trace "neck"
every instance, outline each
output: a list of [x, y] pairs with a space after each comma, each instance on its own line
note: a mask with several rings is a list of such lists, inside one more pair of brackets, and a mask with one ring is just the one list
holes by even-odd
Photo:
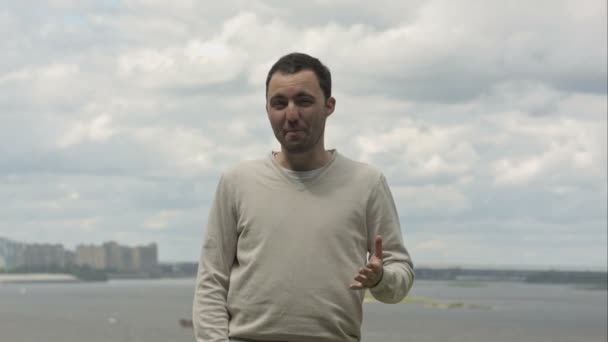
[[319, 168], [325, 165], [331, 158], [331, 153], [322, 146], [321, 147], [307, 152], [297, 153], [291, 153], [282, 148], [280, 152], [276, 155], [277, 161], [282, 167], [296, 171], [307, 171]]

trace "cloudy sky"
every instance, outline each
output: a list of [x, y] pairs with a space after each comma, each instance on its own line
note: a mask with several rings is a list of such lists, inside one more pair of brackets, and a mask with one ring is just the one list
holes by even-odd
[[241, 160], [262, 157], [277, 147], [264, 111], [264, 83], [267, 70], [279, 56], [297, 50], [318, 56], [332, 69], [337, 108], [327, 125], [327, 145], [348, 156], [374, 164], [387, 175], [400, 213], [405, 241], [417, 265], [487, 265], [528, 267], [607, 268], [607, 91], [606, 4], [605, 0], [567, 1], [376, 1], [324, 0], [291, 2], [268, 0], [176, 1], [2, 1], [0, 18], [0, 235], [17, 241], [63, 243], [68, 249], [80, 244], [113, 240], [129, 245], [158, 242], [161, 261], [195, 261], [198, 256], [209, 206], [220, 172]]

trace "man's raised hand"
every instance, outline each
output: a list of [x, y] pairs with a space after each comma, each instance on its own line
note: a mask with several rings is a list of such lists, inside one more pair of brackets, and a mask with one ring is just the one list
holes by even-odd
[[374, 250], [367, 263], [364, 267], [360, 268], [358, 273], [354, 277], [355, 282], [350, 285], [350, 289], [359, 290], [375, 287], [381, 280], [383, 275], [383, 259], [382, 236], [376, 235], [374, 243]]

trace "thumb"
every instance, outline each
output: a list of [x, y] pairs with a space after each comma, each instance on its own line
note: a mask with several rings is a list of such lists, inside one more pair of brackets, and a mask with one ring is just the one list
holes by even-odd
[[383, 252], [382, 239], [381, 235], [376, 235], [375, 239], [374, 248], [374, 256], [378, 257], [377, 258], [382, 260], [383, 256]]

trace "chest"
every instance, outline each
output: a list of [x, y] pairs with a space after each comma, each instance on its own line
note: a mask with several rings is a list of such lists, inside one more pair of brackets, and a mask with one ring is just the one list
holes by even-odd
[[321, 187], [300, 188], [282, 184], [260, 188], [254, 185], [247, 188], [242, 191], [237, 209], [238, 221], [239, 245], [241, 249], [259, 248], [267, 250], [290, 249], [294, 251], [310, 248], [328, 250], [339, 248], [345, 248], [364, 253], [366, 249], [368, 236], [366, 224], [366, 208], [367, 200], [356, 188], [348, 186], [331, 188]]

